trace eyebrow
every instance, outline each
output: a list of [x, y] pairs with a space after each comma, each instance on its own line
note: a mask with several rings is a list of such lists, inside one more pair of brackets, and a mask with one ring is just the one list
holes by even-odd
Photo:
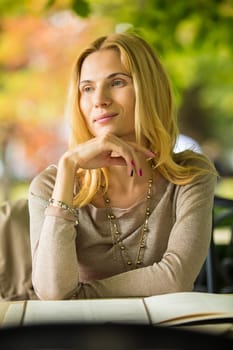
[[[106, 77], [106, 79], [111, 79], [115, 77], [115, 76], [122, 75], [132, 79], [132, 76], [126, 73], [122, 72], [115, 72], [117, 73], [113, 73]], [[87, 83], [91, 83], [93, 81], [91, 80], [84, 80], [80, 82], [80, 85]]]

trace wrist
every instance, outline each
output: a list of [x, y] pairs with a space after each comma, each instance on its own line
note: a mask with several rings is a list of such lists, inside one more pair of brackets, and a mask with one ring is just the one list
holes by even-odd
[[72, 207], [73, 201], [75, 182], [75, 175], [77, 170], [77, 166], [71, 158], [68, 153], [67, 151], [59, 160], [57, 170], [56, 179], [53, 191], [52, 197], [57, 201], [65, 202], [67, 205]]
[[66, 151], [61, 157], [58, 162], [58, 169], [66, 169], [70, 172], [68, 173], [75, 173], [79, 167], [79, 166], [76, 160], [75, 161], [73, 156], [72, 158], [72, 155], [70, 151]]

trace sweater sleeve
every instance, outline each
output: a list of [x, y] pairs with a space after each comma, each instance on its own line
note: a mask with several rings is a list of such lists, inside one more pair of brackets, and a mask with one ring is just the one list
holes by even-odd
[[104, 279], [84, 284], [76, 295], [77, 298], [122, 297], [148, 296], [176, 292], [187, 291], [191, 291], [195, 280], [202, 266], [207, 255], [211, 236], [213, 200], [216, 181], [216, 176], [209, 174], [203, 176], [190, 185], [178, 186], [174, 199], [175, 223], [171, 231], [168, 242], [167, 248], [161, 260], [153, 265], [130, 271]]
[[53, 190], [56, 173], [56, 167], [50, 167], [33, 179], [29, 189], [29, 203], [30, 225], [30, 235], [32, 258], [32, 281], [34, 289], [40, 299], [60, 299], [67, 298], [77, 290], [78, 280], [78, 272], [76, 246], [75, 242], [76, 236], [75, 222], [76, 218], [63, 209], [54, 207], [48, 207], [49, 199]]

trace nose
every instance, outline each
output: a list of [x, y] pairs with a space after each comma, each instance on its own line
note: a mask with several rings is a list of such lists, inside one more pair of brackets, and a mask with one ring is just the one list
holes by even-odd
[[96, 87], [95, 92], [93, 97], [94, 101], [93, 102], [95, 107], [97, 108], [105, 106], [103, 107], [105, 107], [110, 105], [112, 100], [110, 93], [106, 87], [102, 86], [101, 86], [97, 88]]

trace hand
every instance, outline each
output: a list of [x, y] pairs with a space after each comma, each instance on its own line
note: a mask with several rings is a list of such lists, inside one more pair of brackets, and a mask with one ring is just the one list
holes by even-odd
[[115, 166], [116, 165], [127, 166], [129, 175], [130, 175], [133, 169], [139, 176], [141, 170], [139, 154], [145, 156], [145, 158], [156, 156], [154, 153], [142, 146], [137, 144], [134, 142], [126, 141], [112, 134], [106, 134], [94, 138], [84, 143], [79, 145], [75, 148], [67, 152], [63, 155], [63, 159], [75, 169], [81, 168], [86, 169], [94, 169], [98, 168]]

